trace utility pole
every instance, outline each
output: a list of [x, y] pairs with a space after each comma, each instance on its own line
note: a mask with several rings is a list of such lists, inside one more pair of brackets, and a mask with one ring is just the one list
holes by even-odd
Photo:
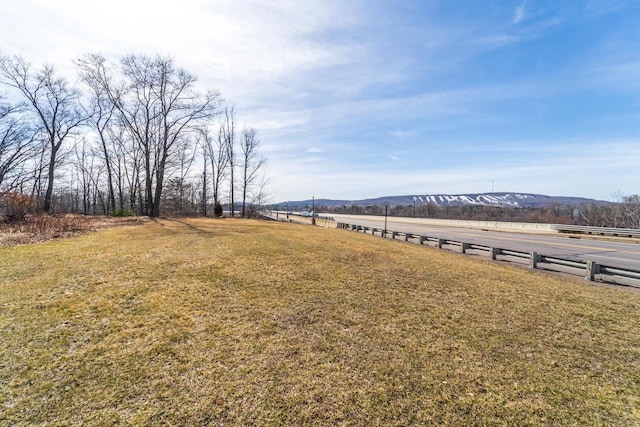
[[315, 217], [315, 196], [312, 196], [312, 225], [314, 225], [316, 224]]

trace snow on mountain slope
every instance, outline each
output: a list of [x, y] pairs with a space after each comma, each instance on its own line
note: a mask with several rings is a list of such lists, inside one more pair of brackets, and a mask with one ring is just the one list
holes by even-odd
[[527, 194], [513, 193], [492, 193], [488, 194], [474, 194], [452, 195], [426, 195], [427, 203], [431, 203], [440, 206], [467, 205], [485, 205], [492, 206], [515, 207], [526, 205], [530, 205], [530, 203], [523, 203], [523, 201], [539, 198], [546, 198], [549, 196], [543, 196]]

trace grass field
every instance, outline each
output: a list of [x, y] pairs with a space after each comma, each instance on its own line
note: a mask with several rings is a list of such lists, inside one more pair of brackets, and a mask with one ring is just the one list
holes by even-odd
[[161, 220], [134, 227], [117, 228], [63, 240], [0, 249], [0, 424], [181, 425], [640, 425], [640, 295], [562, 279], [432, 249], [334, 229], [268, 222], [204, 220]]

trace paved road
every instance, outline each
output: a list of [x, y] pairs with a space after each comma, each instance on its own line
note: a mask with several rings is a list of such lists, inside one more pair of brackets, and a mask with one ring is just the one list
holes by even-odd
[[[549, 256], [554, 256], [585, 261], [589, 260], [609, 266], [640, 270], [640, 242], [615, 242], [611, 241], [575, 238], [568, 235], [549, 235], [491, 231], [419, 224], [403, 221], [403, 218], [387, 217], [387, 230], [404, 232], [489, 246], [528, 252], [533, 251]], [[336, 221], [370, 227], [384, 228], [384, 220], [371, 219], [365, 216], [347, 215], [332, 215]]]

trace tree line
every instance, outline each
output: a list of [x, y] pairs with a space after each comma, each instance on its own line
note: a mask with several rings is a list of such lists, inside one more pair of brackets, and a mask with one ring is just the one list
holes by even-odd
[[579, 215], [578, 222], [583, 225], [620, 228], [640, 229], [640, 195], [636, 194], [627, 196], [617, 191], [614, 195], [615, 202], [608, 204], [601, 204], [593, 203], [581, 206], [579, 210]]
[[74, 86], [50, 65], [35, 67], [19, 56], [0, 55], [0, 82], [9, 92], [0, 95], [0, 194], [11, 200], [27, 200], [14, 195], [28, 196], [42, 213], [75, 212], [90, 214], [134, 214], [155, 217], [162, 215], [222, 215], [222, 205], [227, 204], [231, 217], [239, 210], [242, 216], [250, 216], [254, 206], [264, 204], [266, 196], [266, 160], [262, 153], [257, 130], [251, 127], [238, 128], [235, 108], [224, 104], [219, 90], [200, 91], [196, 86], [197, 78], [187, 70], [177, 67], [172, 58], [159, 56], [127, 55], [114, 62], [99, 54], [90, 54], [73, 61], [78, 72], [80, 86]]

